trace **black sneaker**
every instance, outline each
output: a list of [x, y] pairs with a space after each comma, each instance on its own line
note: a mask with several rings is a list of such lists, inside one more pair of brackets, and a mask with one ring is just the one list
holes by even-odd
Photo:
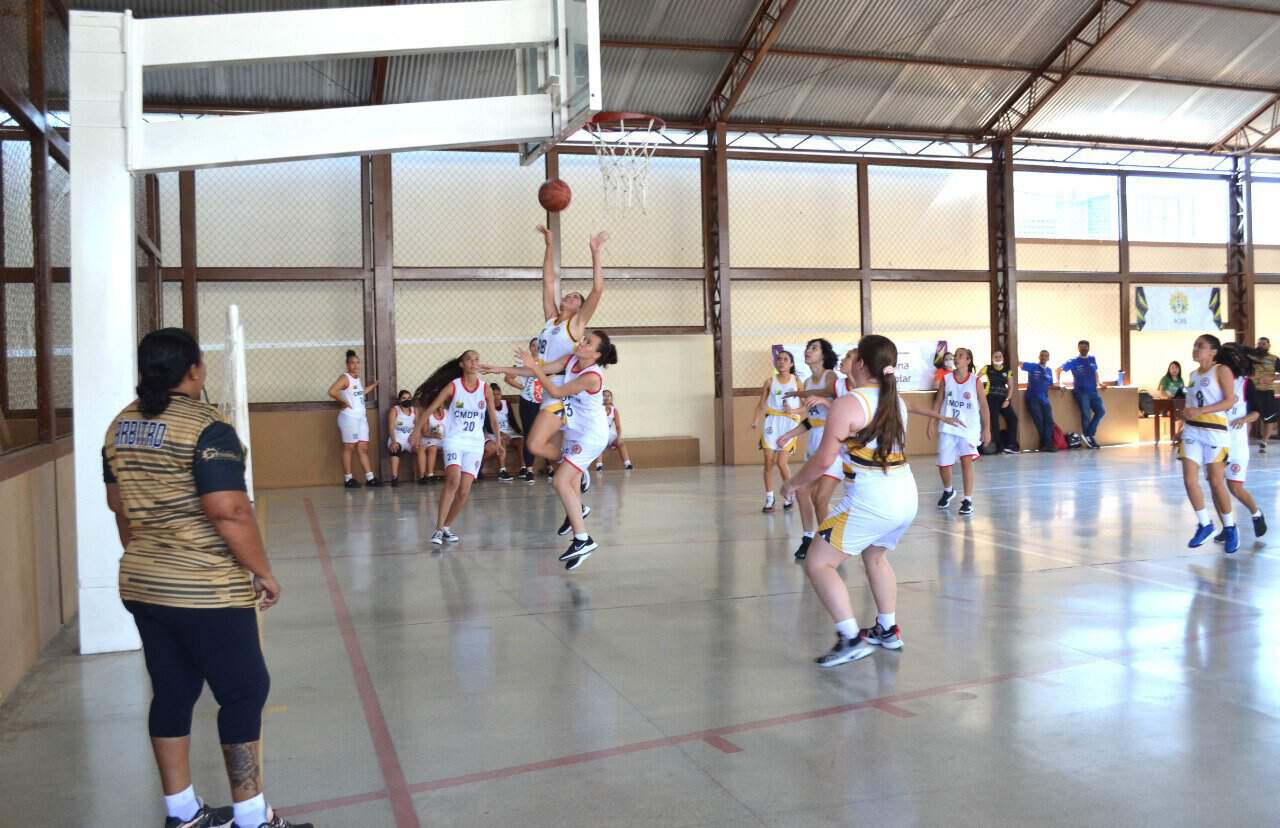
[[232, 807], [224, 807], [212, 809], [206, 804], [202, 804], [196, 814], [189, 820], [184, 821], [174, 817], [167, 817], [165, 823], [165, 828], [227, 828], [233, 824], [234, 813]]
[[848, 639], [837, 632], [837, 641], [830, 651], [814, 660], [820, 667], [827, 668], [837, 666], [864, 658], [872, 654], [875, 648], [860, 635], [854, 639]]
[[389, 485], [394, 488], [400, 487], [400, 483], [397, 476], [392, 476], [389, 480]]
[[[572, 525], [567, 516], [556, 533], [560, 536], [564, 536], [569, 534], [572, 530]], [[581, 515], [583, 519], [587, 518], [591, 512], [591, 508], [584, 504], [582, 507]]]
[[974, 512], [973, 502], [968, 498], [964, 498], [958, 511], [958, 514], [962, 516], [971, 516]]
[[356, 489], [360, 488], [360, 485], [354, 478], [344, 481], [343, 487], [347, 489]]
[[806, 536], [802, 538], [799, 546], [794, 553], [794, 557], [796, 561], [802, 561], [806, 558], [808, 549], [812, 541], [811, 537]]
[[370, 488], [379, 487], [382, 485], [381, 481], [376, 477], [369, 479], [367, 479], [365, 485]]
[[871, 644], [892, 650], [897, 650], [903, 647], [899, 626], [895, 624], [886, 631], [878, 621], [873, 627], [860, 630], [860, 637]]
[[953, 489], [949, 491], [943, 491], [941, 496], [937, 503], [937, 507], [940, 509], [947, 509], [956, 495], [956, 491]]
[[1100, 447], [1095, 437], [1089, 436], [1085, 436], [1084, 440], [1088, 448], [1093, 449], [1099, 449]]
[[586, 559], [590, 557], [593, 551], [588, 551], [576, 557], [569, 559], [565, 564], [565, 569], [568, 571], [573, 571], [584, 563]]
[[634, 464], [630, 462], [626, 462], [623, 467], [626, 471], [634, 470]]
[[1264, 515], [1260, 513], [1258, 516], [1252, 518], [1255, 538], [1259, 538], [1265, 535], [1267, 531], [1267, 526]]
[[1011, 446], [1006, 446], [1002, 448], [1002, 453], [1007, 454], [1018, 454], [1020, 451], [1016, 448]]
[[517, 476], [519, 480], [528, 483], [532, 483], [536, 481], [531, 470], [525, 467]]
[[603, 472], [605, 468], [603, 463], [596, 463], [593, 469], [597, 472]]
[[571, 561], [577, 558], [589, 555], [598, 547], [595, 541], [589, 536], [583, 540], [573, 539], [568, 549], [558, 559], [562, 561]]
[[515, 479], [505, 468], [498, 471], [497, 479], [501, 482], [511, 482]]
[[417, 479], [417, 485], [426, 485], [430, 483], [431, 479], [427, 476], [423, 475]]
[[291, 823], [279, 815], [273, 813], [271, 819], [267, 822], [261, 824], [258, 828], [314, 828], [313, 823]]

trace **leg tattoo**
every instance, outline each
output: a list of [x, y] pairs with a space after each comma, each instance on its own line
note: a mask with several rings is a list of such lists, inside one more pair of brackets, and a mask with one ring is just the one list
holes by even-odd
[[222, 745], [222, 749], [233, 800], [238, 802], [253, 798], [262, 792], [262, 781], [258, 742]]

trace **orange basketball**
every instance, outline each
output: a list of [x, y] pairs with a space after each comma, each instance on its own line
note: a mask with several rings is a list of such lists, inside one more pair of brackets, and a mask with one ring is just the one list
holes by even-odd
[[559, 179], [553, 179], [544, 182], [540, 187], [538, 193], [538, 199], [542, 207], [549, 212], [555, 213], [563, 210], [570, 204], [572, 195], [570, 187], [563, 181]]

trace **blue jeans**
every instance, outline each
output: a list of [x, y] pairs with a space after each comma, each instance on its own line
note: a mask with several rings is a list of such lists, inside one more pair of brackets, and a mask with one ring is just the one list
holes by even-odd
[[1041, 447], [1052, 446], [1053, 425], [1052, 409], [1048, 400], [1041, 400], [1035, 397], [1027, 396], [1027, 402], [1028, 410], [1039, 434]]
[[1099, 394], [1096, 390], [1078, 390], [1074, 392], [1075, 398], [1080, 410], [1082, 427], [1084, 435], [1090, 438], [1094, 438], [1099, 423], [1106, 413]]

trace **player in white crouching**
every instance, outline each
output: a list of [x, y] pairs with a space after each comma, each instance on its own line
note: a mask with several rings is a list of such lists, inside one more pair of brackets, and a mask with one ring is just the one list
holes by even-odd
[[[616, 451], [622, 460], [624, 470], [632, 470], [634, 466], [625, 443], [622, 437], [620, 414], [614, 404], [612, 392], [607, 389], [604, 393], [604, 405], [609, 434], [607, 448]], [[595, 471], [604, 471], [603, 454], [596, 460]]]
[[979, 457], [978, 448], [990, 440], [990, 419], [985, 392], [973, 370], [973, 354], [969, 348], [956, 348], [954, 353], [955, 369], [944, 376], [935, 396], [935, 406], [940, 415], [957, 419], [961, 423], [955, 426], [943, 421], [938, 427], [932, 419], [927, 426], [927, 435], [932, 440], [936, 428], [939, 432], [937, 464], [944, 490], [936, 506], [941, 509], [947, 509], [954, 498], [952, 468], [958, 460], [961, 464], [963, 484], [963, 496], [959, 514], [966, 517], [973, 514], [974, 463]]
[[388, 438], [387, 445], [390, 458], [391, 475], [390, 486], [399, 487], [399, 470], [401, 457], [412, 458], [416, 454], [412, 439], [412, 435], [415, 429], [417, 416], [411, 393], [407, 390], [399, 390], [397, 397], [397, 404], [388, 411]]

